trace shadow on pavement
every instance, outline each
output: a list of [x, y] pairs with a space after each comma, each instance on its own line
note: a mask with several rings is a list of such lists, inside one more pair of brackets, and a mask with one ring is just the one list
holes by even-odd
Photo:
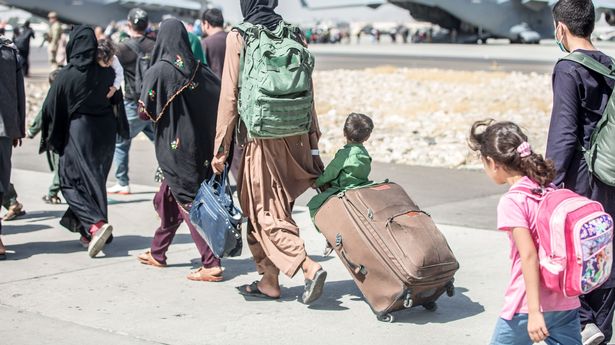
[[132, 204], [144, 202], [150, 202], [153, 200], [151, 199], [140, 199], [122, 200], [108, 198], [108, 205], [115, 205], [128, 204]]
[[[105, 257], [122, 257], [135, 256], [148, 249], [151, 247], [152, 237], [147, 236], [129, 235], [115, 236], [113, 242], [107, 245], [103, 250]], [[181, 244], [192, 243], [193, 241], [189, 234], [176, 234], [170, 248], [172, 248], [173, 244]], [[131, 251], [137, 251], [137, 253], [130, 254]]]
[[[59, 209], [61, 210], [45, 211], [29, 211], [24, 215], [17, 218], [14, 220], [33, 222], [35, 221], [38, 222], [61, 218], [65, 211], [65, 209]], [[13, 221], [8, 222], [3, 222], [3, 225], [10, 226]], [[64, 205], [53, 205], [56, 206], [66, 206]], [[52, 207], [54, 206], [49, 206]]]
[[2, 235], [10, 235], [26, 233], [39, 231], [52, 228], [51, 226], [43, 224], [37, 224], [19, 225], [15, 225], [3, 223], [2, 228]]

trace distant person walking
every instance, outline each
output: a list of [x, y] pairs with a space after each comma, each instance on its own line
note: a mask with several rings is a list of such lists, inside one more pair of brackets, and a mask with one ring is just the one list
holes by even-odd
[[201, 256], [202, 267], [186, 276], [189, 280], [214, 282], [223, 281], [223, 270], [219, 259], [215, 257], [212, 251], [191, 222], [189, 212], [202, 182], [212, 175], [211, 168], [218, 102], [220, 94], [220, 82], [210, 69], [199, 62], [192, 53], [187, 30], [178, 19], [168, 19], [161, 23], [156, 45], [152, 54], [152, 65], [145, 76], [139, 103], [140, 114], [156, 123], [155, 149], [158, 162], [163, 174], [163, 180], [159, 190], [154, 199], [154, 206], [160, 218], [161, 223], [154, 236], [150, 250], [138, 256], [140, 263], [157, 267], [165, 267], [167, 258], [166, 254], [181, 223], [185, 222]]
[[[572, 190], [579, 194], [602, 203], [606, 212], [615, 217], [615, 185], [609, 185], [589, 171], [589, 161], [584, 155], [584, 151], [589, 150], [599, 123], [604, 120], [604, 126], [613, 126], [607, 121], [614, 121], [603, 114], [610, 103], [615, 83], [612, 77], [606, 77], [599, 72], [576, 61], [562, 60], [556, 64], [553, 74], [553, 109], [548, 138], [546, 156], [554, 161], [557, 174], [555, 184]], [[556, 25], [556, 40], [563, 52], [573, 52], [593, 65], [604, 70], [606, 74], [612, 76], [614, 69], [612, 58], [595, 48], [591, 41], [591, 37], [595, 24], [595, 9], [591, 0], [561, 0], [553, 7], [553, 14]], [[588, 345], [606, 344], [611, 340], [613, 317], [615, 309], [615, 268], [609, 280], [600, 288], [580, 297], [581, 303], [580, 313], [583, 330], [583, 344]], [[602, 146], [597, 154], [612, 157], [614, 148]], [[614, 138], [610, 137], [608, 141], [613, 144]]]
[[[240, 293], [247, 296], [272, 299], [280, 298], [279, 272], [292, 277], [301, 269], [306, 280], [303, 303], [311, 303], [321, 296], [326, 274], [320, 265], [307, 256], [303, 240], [299, 236], [299, 229], [292, 217], [292, 210], [296, 199], [308, 189], [324, 168], [318, 153], [318, 142], [320, 135], [316, 114], [309, 110], [295, 114], [307, 119], [311, 116], [311, 125], [306, 128], [309, 133], [279, 138], [261, 139], [246, 139], [244, 130], [239, 141], [245, 144], [238, 184], [239, 197], [242, 210], [249, 219], [248, 241], [258, 272], [262, 277], [260, 281], [238, 287]], [[239, 95], [239, 82], [246, 70], [241, 70], [240, 66], [246, 42], [238, 30], [234, 29], [227, 37], [226, 57], [224, 67], [215, 148], [216, 155], [213, 165], [215, 173], [221, 173], [230, 154], [231, 143], [236, 125], [254, 114], [239, 113], [238, 104], [257, 106]], [[275, 11], [278, 0], [241, 0], [240, 4], [246, 25], [257, 30], [267, 30], [286, 37], [292, 36], [300, 45], [306, 44], [300, 29], [280, 25], [287, 25]], [[256, 63], [257, 56], [251, 56], [250, 64]], [[312, 91], [310, 84], [307, 91], [308, 98]]]
[[58, 55], [59, 51], [63, 50], [62, 43], [62, 34], [63, 36], [62, 24], [59, 22], [58, 17], [56, 12], [50, 12], [48, 15], [49, 26], [49, 31], [47, 36], [48, 46], [49, 59], [52, 69], [56, 69], [62, 65], [61, 59]]
[[[16, 46], [11, 41], [4, 37], [0, 36], [0, 96], [0, 121], [2, 125], [0, 127], [0, 200], [3, 200], [3, 195], [9, 191], [10, 185], [12, 148], [21, 145], [21, 139], [25, 137], [25, 111], [26, 107], [25, 96], [25, 90], [23, 76]], [[0, 260], [6, 260], [6, 250], [0, 238]], [[1, 235], [2, 225], [0, 221], [0, 233]]]
[[202, 39], [202, 47], [205, 54], [207, 63], [217, 77], [222, 78], [226, 48], [226, 44], [227, 34], [224, 30], [224, 19], [222, 11], [213, 7], [203, 12], [202, 19], [202, 26], [205, 33], [206, 37]]
[[29, 77], [29, 65], [30, 67], [29, 59], [31, 39], [35, 39], [35, 34], [30, 25], [30, 21], [25, 21], [21, 30], [21, 32], [15, 39], [15, 44], [17, 47], [22, 58], [22, 65], [23, 73], [25, 77]]
[[62, 193], [69, 206], [61, 222], [68, 230], [79, 232], [82, 236], [81, 241], [88, 244], [88, 255], [94, 258], [103, 248], [112, 235], [113, 228], [108, 223], [108, 210], [106, 190], [106, 182], [112, 161], [118, 121], [125, 120], [125, 115], [119, 106], [122, 97], [110, 100], [107, 95], [115, 77], [113, 69], [100, 66], [97, 62], [97, 41], [93, 30], [85, 26], [76, 26], [71, 32], [67, 48], [68, 64], [58, 75], [47, 96], [43, 108], [43, 131], [41, 145], [41, 150], [52, 150], [60, 155], [60, 181]]
[[118, 138], [115, 147], [114, 159], [116, 184], [108, 189], [109, 194], [131, 194], [129, 175], [129, 153], [132, 140], [142, 131], [148, 139], [153, 142], [154, 138], [154, 129], [152, 123], [139, 118], [137, 101], [141, 92], [142, 79], [146, 69], [144, 65], [150, 63], [152, 51], [156, 42], [154, 36], [145, 33], [149, 25], [149, 18], [146, 11], [138, 8], [131, 10], [128, 15], [128, 22], [130, 38], [119, 44], [117, 56], [124, 70], [125, 92], [125, 107], [131, 136], [127, 139]]

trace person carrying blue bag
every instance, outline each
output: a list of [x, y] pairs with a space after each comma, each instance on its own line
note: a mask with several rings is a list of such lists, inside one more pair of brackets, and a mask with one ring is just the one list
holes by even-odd
[[219, 282], [223, 280], [223, 271], [220, 261], [200, 235], [190, 220], [189, 213], [202, 181], [211, 176], [210, 164], [212, 157], [218, 100], [220, 92], [220, 82], [210, 69], [196, 60], [190, 48], [187, 31], [179, 20], [169, 19], [162, 22], [156, 44], [152, 56], [152, 66], [146, 71], [139, 103], [140, 115], [155, 122], [155, 146], [157, 159], [164, 178], [159, 191], [154, 198], [154, 206], [161, 219], [161, 225], [156, 231], [150, 250], [140, 255], [139, 259], [141, 263], [157, 267], [166, 267], [166, 253], [178, 228], [185, 221], [201, 256], [202, 267], [188, 275], [188, 279], [195, 281]]

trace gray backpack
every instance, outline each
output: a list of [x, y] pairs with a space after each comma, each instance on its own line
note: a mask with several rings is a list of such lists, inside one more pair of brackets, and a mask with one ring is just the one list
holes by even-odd
[[[609, 100], [605, 110], [592, 135], [590, 141], [590, 147], [587, 148], [580, 144], [590, 172], [604, 183], [611, 186], [615, 186], [615, 89]], [[580, 52], [574, 52], [562, 59], [579, 63], [585, 67], [610, 79], [615, 80], [615, 59], [613, 65], [609, 68], [592, 58]]]

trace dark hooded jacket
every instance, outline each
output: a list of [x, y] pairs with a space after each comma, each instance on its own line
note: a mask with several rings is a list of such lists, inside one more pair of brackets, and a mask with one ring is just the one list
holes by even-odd
[[25, 137], [25, 117], [26, 113], [24, 80], [21, 68], [20, 59], [18, 55], [17, 49], [11, 41], [3, 37], [0, 37], [0, 137], [7, 137], [12, 140]]
[[[93, 30], [89, 27], [81, 25], [74, 28], [70, 34], [69, 42], [66, 48], [67, 58], [67, 65], [61, 70], [49, 91], [43, 105], [43, 121], [41, 143], [41, 152], [49, 150], [62, 155], [67, 142], [71, 118], [86, 102], [93, 92], [106, 85], [99, 85], [109, 80], [113, 81], [114, 73], [112, 69], [100, 67], [96, 61], [96, 55], [98, 44]], [[123, 127], [122, 122], [127, 129], [127, 119], [122, 105], [123, 99], [119, 90], [114, 97], [106, 105], [115, 110], [120, 123], [119, 128]]]
[[195, 59], [191, 50], [187, 31], [181, 22], [175, 19], [168, 19], [161, 23], [156, 44], [152, 54], [152, 65], [147, 71], [143, 80], [143, 87], [139, 102], [139, 112], [156, 123], [156, 132], [155, 145], [158, 162], [164, 174], [165, 179], [177, 201], [187, 207], [193, 202], [200, 185], [211, 173], [210, 163], [212, 159], [218, 104], [220, 92], [220, 80], [213, 73], [209, 67], [203, 65]]

